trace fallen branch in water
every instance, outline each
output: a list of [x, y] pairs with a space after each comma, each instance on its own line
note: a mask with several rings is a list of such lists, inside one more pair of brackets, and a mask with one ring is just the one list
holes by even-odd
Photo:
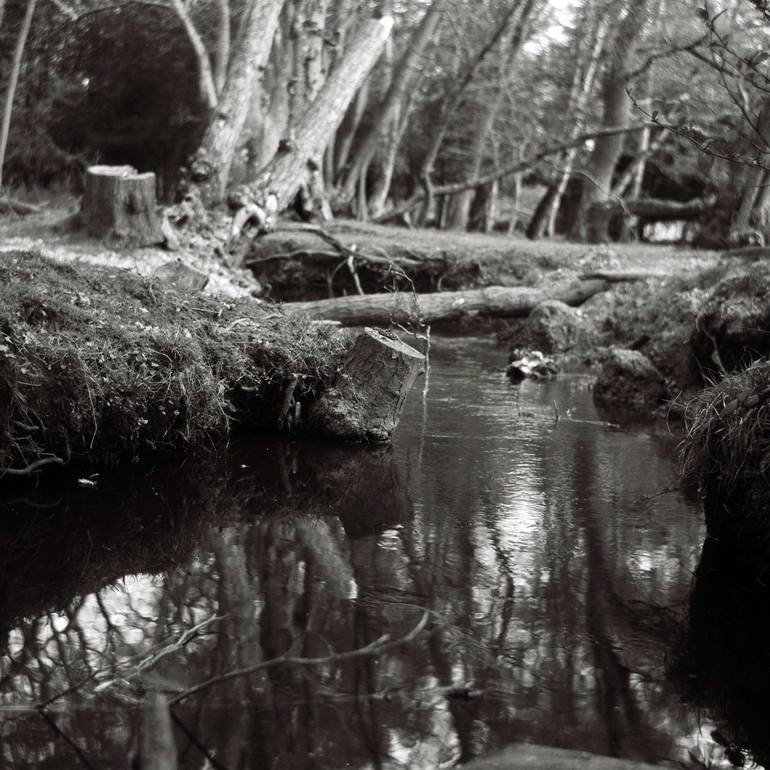
[[401, 645], [411, 642], [419, 636], [427, 625], [430, 613], [425, 611], [416, 626], [403, 637], [393, 640], [386, 634], [364, 647], [349, 651], [316, 658], [296, 657], [285, 655], [270, 659], [248, 667], [233, 670], [210, 678], [177, 695], [169, 701], [169, 706], [173, 706], [195, 694], [221, 683], [262, 670], [280, 665], [311, 666], [337, 662], [361, 657], [378, 656]]

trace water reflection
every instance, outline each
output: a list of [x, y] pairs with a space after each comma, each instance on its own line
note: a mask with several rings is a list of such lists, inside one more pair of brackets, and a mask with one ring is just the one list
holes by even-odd
[[[166, 691], [172, 699], [197, 684], [235, 670], [253, 671], [212, 685], [174, 705], [181, 767], [270, 768], [429, 768], [447, 766], [519, 740], [655, 761], [721, 761], [724, 753], [683, 707], [665, 679], [664, 660], [685, 605], [704, 530], [690, 506], [674, 492], [661, 493], [674, 482], [673, 438], [653, 429], [616, 430], [597, 421], [584, 377], [513, 387], [503, 378], [500, 353], [475, 342], [440, 341], [434, 346], [430, 396], [425, 404], [416, 390], [392, 450], [368, 450], [266, 441], [228, 450], [224, 458], [149, 469], [128, 479], [101, 479], [100, 490], [68, 489], [57, 502], [39, 494], [4, 504], [0, 542], [1, 762], [10, 767], [122, 767], [138, 737], [138, 705], [147, 689]], [[333, 656], [408, 635], [428, 610], [426, 628], [407, 644], [388, 647], [384, 655]], [[284, 654], [324, 661], [311, 665], [263, 665]], [[59, 735], [34, 707], [45, 702]]]

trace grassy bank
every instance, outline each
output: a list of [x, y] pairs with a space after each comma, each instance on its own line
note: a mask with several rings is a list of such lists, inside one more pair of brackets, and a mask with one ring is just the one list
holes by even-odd
[[312, 399], [333, 377], [344, 346], [340, 338], [322, 326], [313, 326], [301, 318], [287, 318], [280, 310], [249, 299], [225, 299], [197, 294], [181, 294], [157, 281], [122, 270], [53, 262], [35, 252], [3, 252], [0, 259], [0, 474], [26, 473], [34, 462], [65, 463], [87, 459], [97, 463], [137, 458], [150, 451], [200, 445], [227, 433], [234, 423], [275, 427], [282, 404], [284, 384], [297, 377], [296, 399]]

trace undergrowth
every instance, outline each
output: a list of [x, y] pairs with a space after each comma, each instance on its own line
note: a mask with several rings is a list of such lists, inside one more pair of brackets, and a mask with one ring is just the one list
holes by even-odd
[[714, 478], [723, 490], [729, 490], [739, 478], [764, 476], [770, 467], [770, 362], [756, 363], [741, 372], [730, 375], [698, 393], [686, 406], [685, 415], [687, 434], [682, 444], [683, 475], [686, 481], [702, 486], [707, 477]]
[[37, 461], [67, 462], [84, 459], [106, 463], [139, 456], [149, 450], [202, 444], [226, 433], [233, 421], [268, 426], [277, 416], [284, 382], [298, 377], [297, 399], [314, 396], [332, 380], [344, 345], [339, 336], [302, 318], [285, 316], [278, 308], [246, 299], [236, 300], [180, 293], [156, 281], [126, 271], [56, 263], [33, 252], [7, 252], [0, 255], [0, 470], [25, 469]]

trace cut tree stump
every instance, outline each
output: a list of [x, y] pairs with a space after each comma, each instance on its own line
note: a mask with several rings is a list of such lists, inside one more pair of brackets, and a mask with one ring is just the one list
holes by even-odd
[[323, 392], [310, 408], [307, 422], [311, 432], [346, 441], [381, 443], [389, 440], [399, 420], [408, 393], [418, 376], [424, 369], [425, 358], [423, 354], [399, 340], [388, 337], [374, 329], [365, 328], [356, 338], [342, 367], [341, 373], [334, 385]]
[[386, 293], [350, 296], [315, 301], [284, 303], [283, 308], [288, 312], [306, 313], [312, 319], [337, 321], [346, 326], [352, 326], [427, 323], [456, 320], [469, 315], [504, 317], [523, 317], [528, 315], [535, 306], [546, 300], [558, 300], [575, 307], [609, 286], [608, 281], [597, 279], [576, 282], [548, 291], [530, 287], [508, 287], [494, 286], [473, 290], [420, 294], [406, 293]]
[[84, 193], [78, 220], [91, 236], [107, 241], [112, 246], [128, 247], [145, 246], [163, 243], [165, 238], [156, 208], [156, 186], [154, 173], [138, 173], [132, 166], [93, 166], [87, 169]]

